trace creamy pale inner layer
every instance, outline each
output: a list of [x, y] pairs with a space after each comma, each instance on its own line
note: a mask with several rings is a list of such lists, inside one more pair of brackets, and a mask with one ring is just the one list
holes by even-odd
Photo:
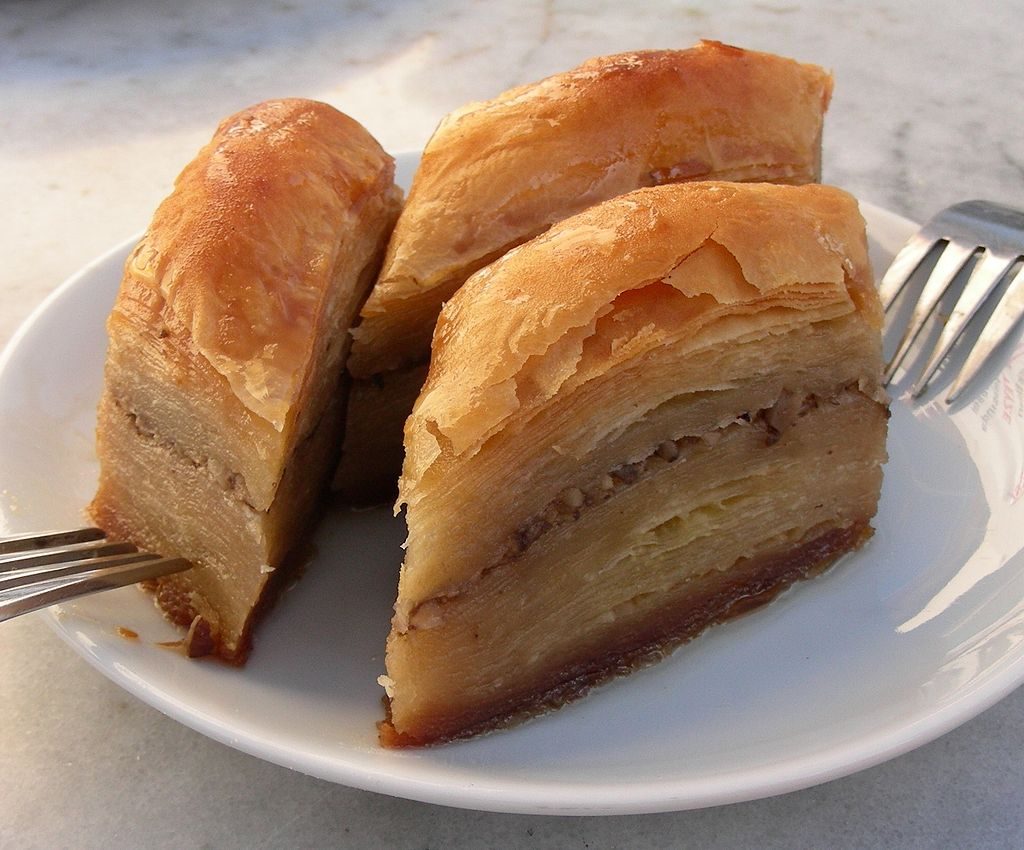
[[[190, 570], [187, 581], [192, 593], [181, 598], [181, 611], [169, 612], [175, 620], [184, 620], [189, 606], [194, 614], [206, 618], [232, 649], [244, 629], [247, 616], [268, 577], [260, 568], [272, 558], [272, 541], [264, 528], [268, 514], [254, 511], [203, 464], [182, 455], [174, 447], [137, 428], [135, 417], [105, 396], [99, 413], [104, 426], [99, 433], [107, 452], [96, 505], [103, 511], [96, 519], [113, 536], [129, 536], [138, 545], [153, 551], [178, 553], [203, 566]], [[117, 505], [116, 511], [105, 512], [106, 505]]]
[[101, 401], [99, 439], [104, 461], [97, 497], [93, 504], [94, 518], [112, 536], [128, 538], [144, 549], [186, 557], [196, 565], [191, 570], [158, 582], [158, 598], [170, 618], [185, 625], [197, 615], [208, 622], [222, 654], [230, 658], [244, 641], [253, 611], [274, 571], [283, 561], [298, 531], [307, 525], [319, 487], [319, 477], [308, 474], [308, 463], [322, 469], [332, 449], [333, 421], [337, 415], [333, 406], [310, 438], [299, 445], [285, 473], [275, 501], [266, 512], [255, 509], [244, 500], [245, 486], [239, 475], [225, 469], [217, 461], [185, 454], [174, 442], [154, 432], [142, 420], [107, 394]]
[[525, 532], [523, 522], [502, 539], [506, 550], [474, 581], [473, 592], [434, 597], [414, 607], [404, 631], [394, 631], [387, 652], [393, 728], [417, 741], [429, 741], [488, 725], [490, 719], [526, 709], [593, 658], [609, 665], [639, 646], [673, 638], [672, 612], [684, 609], [694, 586], [712, 573], [724, 574], [743, 563], [780, 556], [833, 530], [863, 528], [874, 513], [880, 484], [887, 411], [877, 400], [843, 384], [825, 393], [776, 393], [775, 403], [753, 408], [748, 420], [735, 414], [703, 439], [684, 437], [647, 441], [646, 456], [609, 468], [610, 453], [600, 452], [606, 468], [529, 516], [545, 525], [541, 533]]

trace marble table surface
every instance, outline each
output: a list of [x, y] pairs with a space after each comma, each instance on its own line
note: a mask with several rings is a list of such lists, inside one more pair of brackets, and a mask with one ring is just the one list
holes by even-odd
[[[518, 4], [279, 0], [272, 2], [8, 0], [0, 4], [0, 193], [0, 346], [46, 294], [82, 265], [145, 226], [153, 209], [222, 116], [267, 97], [296, 95], [324, 99], [359, 119], [391, 151], [420, 149], [441, 115], [461, 104], [566, 68], [591, 55], [637, 48], [687, 46], [703, 36], [780, 53], [832, 67], [837, 83], [825, 140], [825, 180], [917, 221], [949, 203], [975, 196], [1024, 205], [1024, 136], [1020, 128], [1024, 44], [1019, 35], [1024, 2], [900, 2], [624, 3], [521, 0]], [[830, 783], [774, 798], [697, 811], [651, 815], [573, 818], [478, 813], [406, 801], [324, 782], [258, 760], [200, 736], [127, 695], [79, 660], [35, 614], [0, 626], [0, 846], [6, 847], [721, 847], [1024, 847], [1024, 693], [1019, 691], [942, 738], [897, 759]]]

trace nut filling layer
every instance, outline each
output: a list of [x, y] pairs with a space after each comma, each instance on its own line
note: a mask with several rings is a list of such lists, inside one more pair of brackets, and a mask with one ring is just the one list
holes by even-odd
[[[813, 393], [800, 395], [786, 389], [771, 406], [754, 411], [744, 411], [719, 427], [697, 435], [688, 435], [660, 442], [641, 460], [622, 464], [612, 469], [585, 487], [570, 487], [565, 489], [542, 510], [525, 522], [507, 538], [503, 556], [488, 568], [482, 571], [481, 575], [511, 563], [522, 557], [530, 547], [550, 531], [578, 520], [587, 509], [607, 501], [669, 465], [683, 463], [700, 453], [709, 451], [731, 432], [743, 429], [752, 429], [763, 432], [764, 447], [774, 446], [784, 432], [809, 413], [824, 405], [839, 406], [858, 399], [870, 398], [853, 383], [839, 388], [831, 396], [823, 397]], [[445, 602], [459, 595], [462, 590], [423, 601], [411, 611], [408, 621], [408, 629], [434, 628], [442, 623]]]
[[241, 473], [231, 471], [216, 459], [211, 457], [198, 457], [186, 451], [174, 441], [163, 436], [136, 411], [132, 409], [123, 401], [115, 396], [111, 396], [112, 405], [126, 417], [137, 436], [168, 452], [182, 462], [190, 464], [194, 469], [203, 471], [211, 476], [232, 499], [242, 503], [254, 512], [258, 510], [252, 503], [244, 478]]
[[800, 397], [786, 390], [772, 406], [753, 412], [741, 412], [731, 422], [697, 436], [686, 436], [662, 441], [643, 460], [618, 466], [584, 489], [569, 487], [509, 537], [504, 556], [496, 566], [518, 558], [538, 539], [553, 528], [578, 519], [585, 508], [604, 502], [668, 464], [684, 462], [698, 452], [712, 448], [731, 430], [750, 428], [764, 432], [765, 447], [774, 446], [784, 431], [809, 412], [824, 404], [839, 405], [861, 394], [854, 386], [842, 388], [826, 399], [810, 394]]

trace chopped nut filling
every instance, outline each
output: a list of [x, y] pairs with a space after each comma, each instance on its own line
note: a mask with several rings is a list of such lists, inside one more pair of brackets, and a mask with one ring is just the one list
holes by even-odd
[[141, 416], [124, 405], [121, 400], [114, 398], [113, 403], [128, 419], [135, 432], [142, 438], [177, 456], [198, 470], [203, 470], [210, 474], [232, 498], [244, 504], [254, 511], [258, 510], [251, 504], [250, 498], [244, 477], [239, 473], [231, 471], [215, 458], [207, 457], [197, 457], [183, 451], [175, 442], [160, 436], [154, 428], [149, 427]]
[[[507, 538], [503, 556], [483, 572], [489, 572], [521, 557], [529, 547], [550, 530], [578, 519], [586, 508], [606, 501], [643, 478], [670, 464], [684, 463], [698, 448], [713, 448], [721, 439], [726, 428], [754, 428], [764, 433], [764, 446], [769, 447], [778, 442], [782, 433], [798, 420], [823, 404], [839, 405], [847, 398], [861, 394], [855, 385], [841, 387], [827, 399], [811, 394], [801, 397], [785, 389], [773, 406], [753, 412], [744, 412], [720, 427], [697, 436], [687, 436], [659, 442], [643, 460], [621, 465], [603, 474], [587, 487], [572, 486], [565, 489], [542, 510], [525, 522]], [[435, 628], [443, 622], [445, 604], [458, 593], [422, 601], [410, 612], [402, 628], [417, 629]]]
[[843, 387], [825, 401], [813, 394], [799, 396], [786, 389], [771, 407], [753, 412], [742, 412], [726, 426], [700, 435], [662, 441], [641, 461], [624, 464], [611, 470], [587, 488], [571, 487], [564, 490], [540, 512], [527, 521], [509, 537], [500, 564], [519, 557], [538, 539], [554, 527], [579, 519], [582, 509], [605, 501], [665, 464], [683, 462], [700, 444], [710, 448], [719, 442], [725, 428], [737, 426], [757, 428], [765, 433], [765, 446], [772, 446], [779, 440], [783, 432], [821, 403], [840, 404], [843, 394], [857, 391], [856, 387]]

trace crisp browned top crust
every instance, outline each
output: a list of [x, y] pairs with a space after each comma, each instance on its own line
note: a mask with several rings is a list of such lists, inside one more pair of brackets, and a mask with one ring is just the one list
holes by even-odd
[[[113, 338], [120, 332], [160, 335], [170, 328], [227, 380], [231, 390], [246, 409], [281, 432], [293, 411], [315, 349], [322, 319], [333, 311], [324, 295], [352, 246], [338, 234], [362, 234], [356, 226], [364, 201], [389, 197], [396, 207], [400, 197], [393, 185], [393, 161], [360, 124], [325, 104], [298, 98], [261, 103], [224, 120], [209, 143], [177, 178], [174, 191], [159, 207], [149, 229], [127, 261], [122, 288], [108, 327]], [[355, 292], [338, 292], [330, 297], [354, 297]]]
[[430, 334], [440, 306], [473, 271], [556, 222], [593, 204], [643, 186], [702, 179], [804, 183], [818, 179], [823, 116], [832, 91], [832, 77], [820, 67], [704, 41], [690, 50], [636, 52], [592, 59], [574, 70], [510, 91], [489, 102], [471, 104], [446, 117], [427, 146], [405, 207], [391, 240], [382, 273], [361, 314], [348, 369], [359, 378], [427, 359]]
[[[418, 500], [492, 439], [566, 392], [660, 346], [671, 345], [677, 353], [726, 346], [849, 314], [860, 314], [871, 327], [881, 327], [881, 315], [867, 254], [865, 226], [854, 198], [837, 188], [815, 185], [794, 187], [769, 184], [693, 183], [642, 189], [604, 203], [564, 221], [475, 274], [445, 306], [436, 327], [429, 376], [405, 429], [406, 455], [399, 496], [413, 510]], [[416, 597], [418, 581], [410, 551], [403, 580], [405, 590]]]

